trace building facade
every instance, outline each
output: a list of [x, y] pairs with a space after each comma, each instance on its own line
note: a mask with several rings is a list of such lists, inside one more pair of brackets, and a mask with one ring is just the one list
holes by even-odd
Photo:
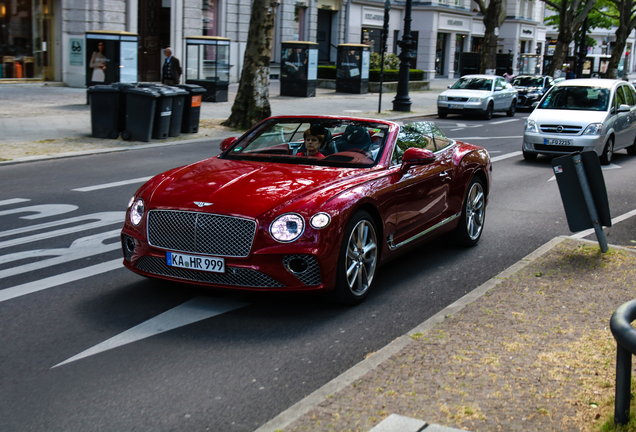
[[[59, 81], [75, 87], [85, 87], [89, 61], [86, 33], [97, 31], [127, 32], [138, 36], [137, 60], [137, 81], [156, 81], [160, 80], [164, 47], [171, 46], [176, 57], [184, 59], [186, 38], [193, 36], [218, 36], [230, 39], [230, 82], [239, 81], [248, 32], [252, 0], [0, 0], [0, 82], [14, 82], [18, 80], [42, 80]], [[280, 61], [282, 41], [304, 41], [318, 42], [319, 64], [335, 64], [338, 43], [363, 43], [371, 45], [372, 51], [379, 52], [385, 2], [381, 0], [278, 0], [272, 59], [272, 74], [276, 77], [276, 66]], [[476, 3], [470, 0], [413, 1], [411, 30], [415, 45], [413, 67], [426, 71], [427, 79], [459, 77], [465, 71], [470, 54], [480, 52], [484, 38], [484, 25]], [[498, 52], [509, 56], [514, 73], [541, 73], [553, 49], [557, 30], [544, 25], [545, 3], [535, 0], [509, 0], [506, 22], [498, 30]], [[614, 30], [593, 30], [589, 34], [599, 42], [587, 51], [594, 59], [590, 65], [590, 72], [601, 71], [615, 39]], [[405, 2], [393, 0], [390, 11], [388, 53], [399, 53], [398, 41], [403, 37]], [[633, 57], [627, 57], [625, 64], [628, 71], [635, 70]], [[631, 51], [635, 41], [632, 33], [626, 51]]]

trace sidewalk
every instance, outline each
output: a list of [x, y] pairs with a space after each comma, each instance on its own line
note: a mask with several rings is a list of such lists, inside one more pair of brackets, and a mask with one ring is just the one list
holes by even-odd
[[[49, 86], [35, 83], [30, 84], [0, 85], [0, 99], [4, 102], [0, 106], [0, 161], [47, 155], [57, 155], [75, 152], [126, 148], [143, 145], [148, 143], [91, 138], [90, 108], [86, 103], [86, 89]], [[436, 114], [436, 96], [455, 80], [433, 80], [430, 91], [410, 92], [412, 112], [404, 113], [391, 111], [396, 93], [383, 93], [382, 98], [382, 112], [378, 114], [379, 95], [375, 93], [360, 95], [338, 93], [330, 89], [317, 89], [317, 97], [303, 98], [280, 96], [280, 81], [272, 80], [270, 86], [270, 102], [272, 115], [324, 114], [393, 119]], [[199, 133], [183, 135], [165, 140], [152, 140], [151, 144], [179, 141], [226, 137], [241, 134], [219, 125], [230, 115], [238, 84], [230, 84], [228, 102], [218, 103], [204, 102], [201, 107], [201, 125]]]
[[256, 432], [355, 431], [389, 432], [448, 431], [440, 426], [473, 431], [591, 431], [613, 414], [616, 344], [609, 329], [609, 320], [615, 308], [636, 297], [636, 252], [615, 246], [606, 254], [601, 254], [597, 243], [560, 237], [547, 244], [386, 347], [370, 356], [260, 428]]

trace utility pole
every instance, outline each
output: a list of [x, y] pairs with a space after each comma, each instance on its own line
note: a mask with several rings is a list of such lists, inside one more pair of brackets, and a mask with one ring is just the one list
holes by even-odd
[[409, 112], [412, 104], [409, 95], [409, 71], [413, 57], [411, 51], [413, 44], [411, 33], [411, 18], [412, 0], [406, 0], [406, 5], [404, 23], [404, 33], [402, 39], [399, 43], [401, 49], [399, 57], [401, 61], [400, 66], [398, 84], [397, 94], [393, 102], [393, 111]]

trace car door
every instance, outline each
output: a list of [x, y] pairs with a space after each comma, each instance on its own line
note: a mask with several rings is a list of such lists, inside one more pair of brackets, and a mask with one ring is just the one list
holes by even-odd
[[628, 125], [625, 138], [620, 146], [621, 148], [629, 146], [633, 144], [636, 140], [636, 93], [631, 85], [626, 84], [622, 86], [625, 96], [627, 106], [628, 104], [631, 108], [628, 117]]
[[391, 238], [394, 245], [406, 244], [422, 235], [429, 229], [439, 223], [446, 207], [453, 173], [452, 166], [452, 144], [442, 135], [432, 140], [434, 132], [432, 128], [425, 138], [423, 134], [409, 133], [408, 128], [402, 128], [396, 148], [398, 154], [394, 153], [393, 164], [401, 164], [401, 153], [411, 147], [425, 148], [434, 151], [436, 142], [438, 144], [435, 161], [424, 165], [417, 165], [410, 168], [405, 172], [401, 171], [395, 174], [398, 178], [396, 182], [397, 214], [394, 234]]
[[619, 112], [620, 106], [627, 104], [626, 98], [623, 89], [624, 85], [619, 85], [616, 89], [614, 110], [616, 119], [614, 124], [615, 134], [615, 141], [614, 146], [617, 148], [625, 147], [630, 137], [630, 122], [631, 112]]
[[494, 110], [499, 111], [503, 109], [505, 105], [505, 86], [502, 82], [503, 78], [496, 78], [494, 81], [493, 97], [494, 103]]

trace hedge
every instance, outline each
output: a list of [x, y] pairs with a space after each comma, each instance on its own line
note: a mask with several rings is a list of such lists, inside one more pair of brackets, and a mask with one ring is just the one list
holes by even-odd
[[[319, 79], [336, 79], [336, 65], [322, 65], [318, 67], [318, 73], [317, 75]], [[398, 82], [399, 70], [384, 70], [383, 77], [383, 82]], [[415, 69], [410, 69], [409, 76], [409, 80], [416, 81], [420, 81], [424, 80], [424, 71]], [[371, 69], [369, 72], [369, 82], [380, 82], [380, 69]]]

